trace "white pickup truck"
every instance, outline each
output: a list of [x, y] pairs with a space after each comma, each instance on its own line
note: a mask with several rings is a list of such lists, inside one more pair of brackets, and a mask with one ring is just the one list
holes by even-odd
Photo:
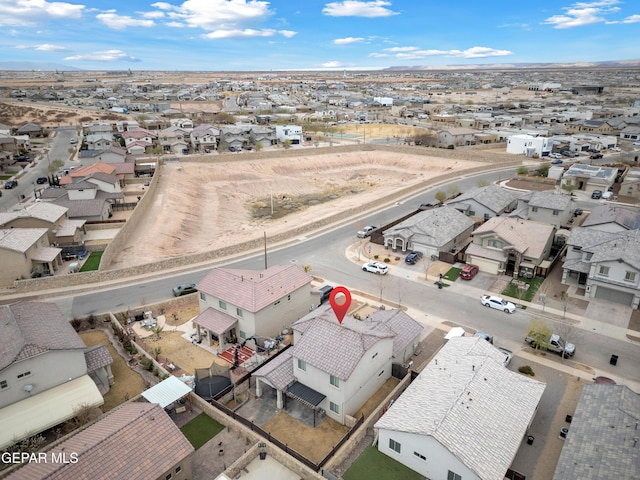
[[571, 357], [575, 354], [576, 348], [574, 344], [565, 342], [558, 334], [552, 334], [546, 338], [538, 339], [530, 332], [525, 339], [525, 342], [536, 348], [540, 347], [540, 348], [563, 355], [564, 358]]

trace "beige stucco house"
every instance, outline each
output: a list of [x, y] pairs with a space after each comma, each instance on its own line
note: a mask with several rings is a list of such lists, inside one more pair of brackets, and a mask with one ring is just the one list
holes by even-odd
[[299, 267], [294, 265], [276, 265], [262, 271], [226, 268], [214, 268], [197, 286], [199, 293], [200, 313], [193, 321], [197, 328], [198, 340], [208, 345], [217, 347], [218, 352], [222, 352], [232, 345], [251, 337], [258, 337], [258, 341], [262, 345], [265, 339], [272, 339], [281, 335], [282, 331], [310, 310], [310, 285], [312, 278]]
[[48, 238], [48, 228], [12, 228], [10, 229], [0, 229], [0, 261], [2, 265], [0, 272], [0, 285], [10, 285], [17, 279], [26, 279], [39, 274], [53, 274], [62, 264], [61, 254], [62, 250], [56, 247], [51, 247]]
[[473, 240], [466, 250], [467, 262], [477, 265], [481, 271], [494, 274], [518, 275], [531, 278], [539, 274], [542, 269], [548, 268], [549, 257], [556, 229], [553, 225], [512, 217], [501, 216], [491, 218], [472, 233]]

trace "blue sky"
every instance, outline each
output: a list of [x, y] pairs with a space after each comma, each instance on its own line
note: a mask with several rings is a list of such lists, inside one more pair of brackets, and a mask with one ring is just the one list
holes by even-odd
[[92, 0], [86, 1], [0, 0], [1, 61], [51, 62], [89, 70], [203, 70], [208, 71], [273, 70], [370, 69], [400, 66], [541, 62], [590, 62], [612, 60], [640, 59], [640, 2], [636, 0], [606, 0], [565, 3], [557, 0], [518, 1], [348, 0], [329, 1], [305, 0], [254, 0], [120, 1]]

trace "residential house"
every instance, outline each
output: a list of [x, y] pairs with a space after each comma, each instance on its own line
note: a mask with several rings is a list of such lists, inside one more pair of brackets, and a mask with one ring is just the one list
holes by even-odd
[[636, 141], [640, 140], [640, 126], [628, 126], [620, 132], [620, 138], [625, 140]]
[[37, 202], [20, 210], [11, 212], [0, 213], [0, 228], [8, 229], [23, 228], [46, 228], [48, 231], [48, 244], [57, 246], [82, 243], [83, 241], [85, 232], [84, 227], [85, 221], [81, 220], [73, 220], [69, 219], [67, 213], [69, 209], [49, 202]]
[[41, 125], [34, 123], [29, 122], [23, 125], [16, 130], [16, 135], [27, 135], [31, 138], [33, 137], [37, 137], [42, 135], [44, 130]]
[[522, 135], [516, 134], [508, 137], [506, 152], [510, 154], [523, 154], [528, 157], [541, 158], [549, 154], [552, 150], [553, 144], [553, 140], [546, 137], [523, 134]]
[[532, 278], [538, 275], [545, 274], [550, 265], [550, 255], [556, 227], [552, 225], [540, 222], [505, 216], [491, 218], [472, 233], [473, 240], [466, 250], [467, 262], [478, 266], [481, 271], [493, 274], [517, 275]]
[[403, 364], [410, 359], [418, 344], [423, 327], [401, 310], [379, 310], [360, 320], [348, 315], [339, 323], [330, 306], [326, 304], [310, 312], [292, 325], [294, 336], [294, 347], [284, 352], [277, 358], [253, 373], [256, 383], [256, 392], [260, 397], [264, 388], [271, 387], [277, 391], [277, 408], [283, 408], [283, 395], [311, 407], [315, 410], [321, 409], [331, 418], [343, 424], [390, 378], [393, 363]]
[[593, 208], [589, 213], [586, 219], [582, 222], [581, 227], [594, 229], [614, 233], [625, 232], [632, 230], [640, 230], [640, 212], [634, 209], [605, 204]]
[[626, 173], [620, 185], [619, 192], [619, 196], [627, 196], [632, 197], [636, 199], [640, 199], [640, 169], [636, 168], [629, 168]]
[[452, 146], [475, 145], [476, 141], [475, 135], [477, 131], [469, 128], [459, 127], [445, 129], [437, 131], [438, 142], [440, 146], [447, 147]]
[[599, 190], [603, 192], [614, 185], [618, 172], [617, 168], [614, 168], [574, 163], [565, 171], [561, 181], [561, 187], [564, 189], [572, 189], [591, 193], [595, 190]]
[[192, 149], [197, 152], [202, 152], [206, 150], [216, 150], [219, 136], [220, 136], [220, 130], [208, 124], [203, 124], [194, 128], [190, 133], [190, 140]]
[[534, 418], [545, 387], [543, 383], [507, 369], [502, 365], [503, 355], [492, 345], [479, 337], [456, 337], [449, 340], [374, 426], [378, 434], [378, 450], [427, 478], [438, 479], [464, 479], [503, 480], [515, 457]]
[[257, 125], [258, 126], [252, 126], [250, 130], [249, 137], [252, 143], [256, 145], [260, 144], [265, 147], [277, 144], [276, 132], [273, 127]]
[[222, 126], [220, 130], [220, 137], [219, 148], [226, 150], [241, 150], [244, 145], [248, 143], [251, 126], [233, 125], [228, 125], [226, 126]]
[[[192, 480], [192, 459], [194, 448], [167, 413], [159, 405], [140, 402], [129, 402], [111, 411], [86, 428], [73, 432], [63, 441], [44, 451], [48, 462], [28, 462], [6, 477], [11, 480], [50, 480], [62, 478], [89, 478], [93, 480], [107, 480], [115, 478], [140, 478], [160, 480]], [[56, 462], [50, 459], [61, 459]]]
[[[56, 304], [26, 301], [0, 307], [0, 425], [0, 449], [4, 449], [17, 441], [32, 436], [75, 417], [80, 409], [97, 407], [103, 404], [103, 398], [97, 386], [91, 378], [86, 356], [87, 348]], [[92, 361], [93, 368], [104, 369], [109, 383], [114, 383], [109, 363]]]
[[302, 127], [297, 125], [276, 125], [275, 130], [278, 143], [283, 143], [287, 141], [294, 145], [298, 145], [302, 144], [304, 140], [303, 135]]
[[446, 205], [454, 208], [469, 216], [487, 219], [513, 211], [517, 206], [517, 200], [524, 194], [501, 188], [495, 185], [488, 185], [488, 186], [476, 188], [462, 194], [453, 199], [446, 202]]
[[474, 226], [473, 220], [451, 207], [445, 206], [438, 208], [421, 211], [394, 226], [383, 231], [384, 243], [385, 247], [404, 252], [411, 251], [419, 251], [428, 257], [437, 256], [442, 252], [448, 252], [460, 249], [467, 243]]
[[508, 215], [515, 216], [525, 219], [549, 224], [555, 226], [558, 230], [561, 226], [568, 225], [573, 217], [574, 206], [571, 195], [559, 193], [552, 191], [542, 191], [538, 192], [530, 192], [526, 194], [518, 200], [518, 206], [515, 211]]
[[109, 149], [114, 143], [114, 138], [112, 132], [107, 132], [103, 133], [102, 132], [98, 133], [95, 133], [84, 136], [83, 141], [84, 146], [89, 150], [96, 150], [103, 151]]
[[189, 136], [189, 130], [184, 129], [174, 125], [173, 125], [158, 132], [158, 141], [164, 152], [181, 153], [188, 148]]
[[154, 141], [158, 138], [156, 134], [146, 129], [139, 128], [137, 129], [123, 132], [122, 136], [125, 140], [125, 147], [130, 154], [138, 154], [140, 149], [143, 150], [139, 153], [144, 153], [145, 149], [154, 145]]
[[7, 229], [0, 229], [0, 256], [2, 267], [0, 271], [0, 285], [11, 285], [17, 279], [24, 279], [45, 274], [53, 274], [62, 264], [61, 254], [62, 250], [56, 247], [51, 247], [48, 238], [48, 228], [11, 228]]
[[637, 426], [640, 415], [640, 395], [623, 385], [595, 384], [585, 384], [571, 421], [552, 480], [594, 480], [618, 478], [631, 479], [640, 478], [640, 452]]
[[565, 260], [563, 264], [562, 284], [584, 286], [585, 298], [597, 298], [622, 304], [637, 309], [640, 304], [640, 242], [638, 238], [640, 231], [634, 230], [615, 232], [600, 230], [593, 228], [576, 227], [572, 230], [568, 240]]
[[217, 347], [218, 352], [222, 352], [235, 343], [251, 337], [258, 337], [258, 342], [280, 336], [282, 331], [310, 310], [310, 285], [312, 278], [299, 267], [292, 265], [276, 265], [262, 271], [225, 268], [213, 268], [198, 285], [200, 304], [200, 313], [193, 321], [197, 329], [198, 339], [208, 345]]

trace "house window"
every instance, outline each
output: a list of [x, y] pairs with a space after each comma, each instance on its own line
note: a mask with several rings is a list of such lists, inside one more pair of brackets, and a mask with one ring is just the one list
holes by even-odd
[[534, 206], [531, 208], [532, 212], [536, 212], [538, 211], [538, 207]]
[[202, 292], [200, 292], [199, 295], [201, 300], [205, 301], [206, 299], [206, 297], [204, 293]]
[[175, 469], [175, 473], [177, 474], [181, 472], [182, 471], [182, 467], [181, 466], [177, 466]]
[[236, 312], [237, 316], [242, 317], [243, 317], [243, 310], [239, 308], [236, 308]]
[[499, 240], [495, 239], [489, 239], [487, 245], [490, 247], [496, 248], [500, 249], [503, 248], [503, 242]]
[[1, 382], [0, 380], [0, 390], [8, 388], [8, 384], [6, 380], [2, 380]]
[[18, 380], [19, 379], [27, 377], [31, 375], [31, 372], [29, 371], [27, 371], [17, 375]]
[[487, 220], [490, 218], [490, 215], [487, 213], [484, 214], [484, 219]]
[[585, 260], [590, 261], [593, 255], [593, 253], [592, 252], [588, 252], [587, 254], [586, 252]]
[[631, 282], [635, 282], [636, 276], [636, 272], [628, 271], [626, 271], [625, 276], [625, 281]]
[[239, 331], [239, 334], [240, 338], [244, 339], [248, 338], [246, 336], [246, 332], [242, 331]]
[[475, 211], [469, 211], [468, 214], [468, 216], [475, 216]]
[[228, 309], [227, 308], [227, 305], [225, 301], [219, 300], [219, 307], [224, 310]]
[[628, 195], [632, 195], [633, 193], [633, 187], [628, 187], [627, 193]]
[[462, 476], [451, 471], [448, 471], [447, 480], [462, 480]]
[[600, 266], [599, 273], [599, 275], [604, 276], [608, 276], [610, 267], [606, 266]]
[[335, 377], [334, 375], [330, 375], [330, 384], [338, 388], [340, 387], [340, 382], [339, 378]]
[[335, 413], [337, 414], [341, 413], [339, 411], [339, 407], [336, 403], [332, 402], [330, 402], [330, 410]]
[[414, 455], [424, 461], [426, 461], [426, 457], [423, 455], [419, 453], [414, 451]]
[[392, 439], [389, 439], [389, 447], [392, 451], [393, 450], [398, 453], [401, 453], [401, 444]]
[[553, 211], [552, 215], [554, 216], [558, 216], [559, 214], [559, 210], [553, 210]]
[[297, 360], [298, 366], [298, 368], [303, 371], [306, 371], [306, 361], [299, 359]]

